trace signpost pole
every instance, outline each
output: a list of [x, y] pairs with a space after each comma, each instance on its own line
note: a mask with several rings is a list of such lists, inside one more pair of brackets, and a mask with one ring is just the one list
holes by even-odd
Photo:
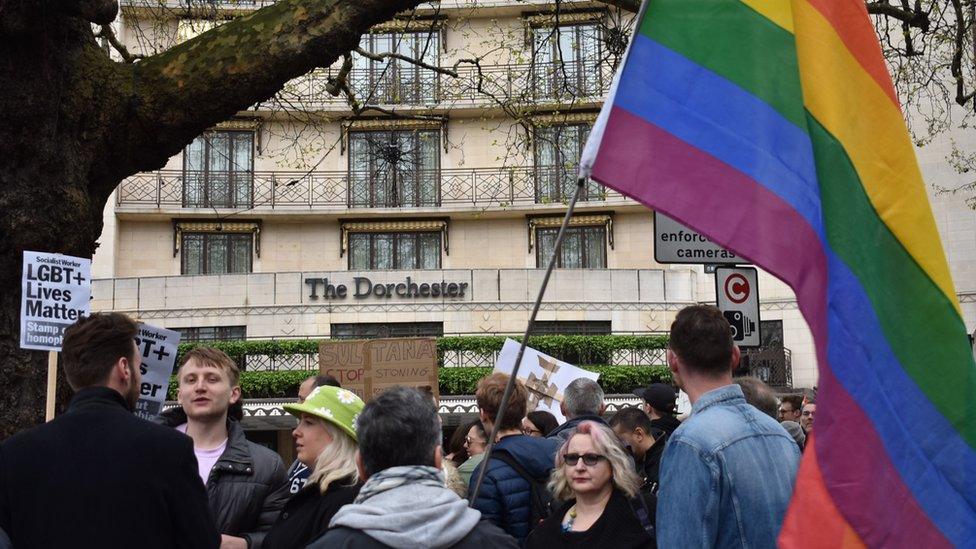
[[46, 408], [45, 421], [48, 422], [54, 419], [55, 413], [56, 395], [57, 375], [58, 351], [48, 351], [48, 358], [47, 384], [46, 403]]

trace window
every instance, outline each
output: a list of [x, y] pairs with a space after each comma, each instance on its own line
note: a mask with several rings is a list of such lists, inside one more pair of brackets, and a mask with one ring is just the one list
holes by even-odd
[[246, 339], [246, 326], [213, 326], [206, 327], [172, 328], [175, 331], [179, 332], [181, 336], [181, 342], [198, 342], [215, 341], [242, 340]]
[[442, 322], [412, 322], [408, 323], [332, 323], [331, 328], [331, 337], [337, 339], [365, 339], [399, 337], [442, 337], [444, 332]]
[[184, 207], [227, 208], [250, 207], [253, 201], [253, 131], [211, 131], [203, 134], [186, 147], [184, 154]]
[[[607, 235], [605, 226], [572, 226], [567, 228], [556, 264], [556, 268], [577, 268], [598, 269], [607, 268], [607, 254], [606, 249]], [[559, 227], [538, 227], [536, 231], [536, 238], [537, 268], [546, 268], [553, 253]]]
[[[371, 104], [422, 104], [436, 101], [438, 84], [437, 73], [414, 64], [395, 59], [374, 60], [360, 55], [354, 55], [354, 66], [351, 76], [351, 85], [361, 102]], [[395, 53], [417, 60], [432, 66], [438, 66], [439, 33], [433, 30], [422, 32], [382, 33], [366, 34], [361, 38], [360, 47], [365, 51], [376, 54]]]
[[536, 99], [551, 99], [563, 97], [588, 97], [601, 95], [603, 86], [600, 66], [601, 54], [601, 30], [595, 23], [553, 27], [537, 27], [533, 29], [533, 88]]
[[[564, 124], [540, 127], [535, 130], [535, 155], [536, 203], [568, 202], [575, 192], [577, 176], [578, 163], [591, 127], [589, 124]], [[581, 200], [604, 200], [603, 186], [588, 179]]]
[[182, 239], [181, 273], [185, 275], [250, 273], [252, 269], [252, 247], [253, 235], [218, 232], [183, 232]]
[[438, 206], [440, 201], [439, 178], [439, 130], [392, 130], [378, 131], [351, 132], [349, 136], [350, 207], [367, 207]]
[[533, 334], [562, 335], [611, 335], [611, 321], [536, 321], [533, 325]]
[[372, 233], [352, 233], [348, 234], [349, 244], [349, 270], [414, 269], [439, 269], [441, 262], [440, 252], [442, 232], [374, 232]]

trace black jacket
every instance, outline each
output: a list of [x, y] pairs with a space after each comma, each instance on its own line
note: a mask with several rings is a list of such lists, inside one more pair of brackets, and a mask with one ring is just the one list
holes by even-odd
[[[284, 464], [278, 454], [265, 447], [247, 440], [239, 422], [228, 419], [228, 440], [225, 450], [212, 469], [206, 485], [210, 507], [214, 514], [217, 527], [222, 534], [246, 538], [250, 549], [261, 549], [265, 534], [276, 520], [289, 496]], [[171, 428], [186, 422], [186, 416], [181, 408], [173, 408], [160, 415], [159, 421]]]
[[681, 422], [675, 416], [665, 415], [660, 418], [651, 420], [652, 426], [663, 430], [669, 435], [681, 425]]
[[262, 549], [282, 549], [303, 548], [328, 530], [329, 524], [334, 515], [341, 507], [354, 501], [362, 485], [361, 483], [350, 485], [350, 478], [332, 481], [323, 495], [317, 483], [307, 483], [304, 488], [287, 501], [281, 514], [264, 539]]
[[220, 541], [199, 476], [191, 442], [185, 435], [133, 416], [119, 392], [105, 387], [90, 387], [75, 394], [66, 413], [50, 422], [11, 437], [0, 446], [0, 527], [9, 534], [16, 549], [78, 547], [164, 549], [217, 548]]
[[529, 535], [525, 545], [526, 549], [572, 548], [591, 549], [605, 548], [622, 549], [645, 549], [655, 547], [655, 539], [645, 531], [624, 494], [615, 489], [603, 513], [588, 530], [581, 532], [562, 532], [562, 521], [575, 500], [564, 502], [557, 510]]
[[[498, 527], [483, 518], [463, 539], [453, 545], [449, 549], [517, 549], [519, 546], [517, 542]], [[343, 527], [338, 527], [330, 530], [315, 546], [331, 549], [388, 549], [391, 547], [376, 540], [364, 532]]]

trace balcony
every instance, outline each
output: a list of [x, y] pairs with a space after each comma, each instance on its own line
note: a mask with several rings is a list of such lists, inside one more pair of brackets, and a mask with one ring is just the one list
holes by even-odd
[[[339, 212], [352, 208], [432, 208], [448, 206], [484, 208], [554, 203], [568, 200], [566, 185], [554, 187], [552, 181], [568, 182], [565, 167], [524, 167], [474, 168], [454, 168], [434, 170], [413, 170], [408, 176], [378, 178], [375, 173], [307, 171], [258, 171], [237, 176], [236, 181], [251, 183], [251, 189], [236, 189], [233, 201], [227, 201], [223, 183], [227, 178], [218, 177], [220, 192], [203, 193], [200, 173], [180, 170], [164, 170], [137, 174], [124, 180], [117, 189], [117, 208], [137, 210], [151, 208], [223, 208], [272, 210], [279, 209], [288, 210], [305, 209], [326, 212]], [[591, 181], [582, 200], [634, 204], [628, 198]], [[201, 196], [217, 197], [221, 200], [200, 200]]]
[[[463, 105], [489, 107], [493, 105], [564, 104], [576, 102], [600, 102], [609, 90], [614, 70], [609, 62], [582, 61], [562, 63], [489, 65], [479, 67], [464, 65], [457, 67], [458, 78], [429, 71], [381, 71], [356, 68], [349, 72], [348, 81], [359, 102], [380, 105], [401, 105], [428, 108], [445, 108]], [[276, 108], [276, 102], [291, 108], [311, 110], [324, 110], [349, 109], [344, 96], [333, 96], [326, 91], [327, 80], [336, 75], [337, 69], [317, 70], [289, 82], [274, 100], [263, 103], [257, 108], [266, 110]]]

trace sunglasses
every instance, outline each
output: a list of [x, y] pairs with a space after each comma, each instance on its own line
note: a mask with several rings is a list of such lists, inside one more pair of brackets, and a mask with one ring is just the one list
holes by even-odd
[[465, 437], [465, 442], [469, 444], [484, 444], [487, 442], [486, 441], [470, 438], [472, 437]]
[[566, 465], [572, 466], [576, 466], [581, 458], [583, 461], [584, 465], [591, 467], [596, 466], [600, 461], [608, 459], [605, 456], [591, 453], [583, 454], [570, 453], [563, 456]]

